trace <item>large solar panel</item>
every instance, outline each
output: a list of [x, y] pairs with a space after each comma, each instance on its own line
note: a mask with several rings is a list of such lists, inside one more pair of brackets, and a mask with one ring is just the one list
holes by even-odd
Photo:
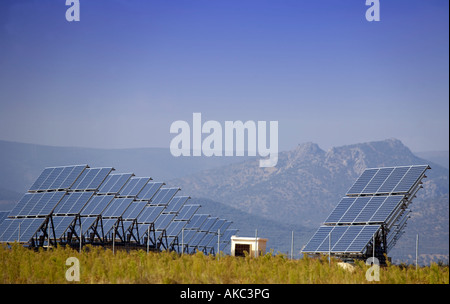
[[[305, 253], [322, 253], [349, 254], [363, 257], [369, 246], [375, 246], [380, 257], [380, 252], [386, 253], [400, 236], [406, 221], [409, 210], [408, 207], [416, 192], [420, 189], [421, 181], [425, 177], [425, 171], [430, 168], [428, 165], [408, 166], [377, 168], [366, 169], [359, 177], [323, 223], [301, 251]], [[370, 244], [375, 238], [375, 245]]]

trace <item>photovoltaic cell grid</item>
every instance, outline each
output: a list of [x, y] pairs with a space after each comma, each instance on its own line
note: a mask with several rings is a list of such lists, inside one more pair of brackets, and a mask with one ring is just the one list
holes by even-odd
[[427, 164], [418, 166], [407, 166], [366, 169], [355, 182], [349, 190], [346, 197], [342, 199], [306, 245], [301, 252], [310, 253], [324, 253], [328, 252], [339, 253], [363, 253], [364, 249], [379, 231], [382, 225], [392, 224], [403, 211], [402, 207], [413, 190], [417, 189], [425, 175], [425, 171], [430, 168]]
[[0, 242], [11, 242], [15, 241], [24, 242], [28, 242], [36, 232], [44, 223], [45, 219], [43, 218], [24, 218], [12, 219], [6, 218], [0, 226]]
[[359, 223], [363, 224], [376, 223], [382, 223], [388, 221], [389, 217], [391, 216], [401, 203], [404, 197], [403, 195], [396, 195], [392, 196], [373, 196], [351, 197], [345, 197], [343, 198], [325, 221], [325, 224], [352, 224]]
[[45, 216], [50, 214], [59, 202], [62, 200], [66, 193], [65, 191], [58, 191], [54, 192], [48, 192], [30, 193], [26, 193], [16, 205], [10, 213], [8, 217], [42, 216]]
[[35, 191], [42, 191], [54, 189], [56, 190], [60, 189], [64, 190], [69, 189], [78, 178], [83, 171], [89, 166], [85, 165], [75, 165], [77, 166], [54, 167], [46, 168], [32, 185], [29, 190], [30, 192]]
[[123, 174], [110, 174], [107, 178], [104, 183], [102, 183], [98, 190], [98, 194], [116, 194], [120, 192], [120, 191], [133, 175], [132, 173], [127, 173]]
[[[9, 242], [17, 240], [26, 243], [43, 228], [50, 215], [53, 230], [48, 232], [50, 236], [60, 240], [69, 230], [80, 234], [80, 227], [75, 224], [80, 222], [84, 233], [96, 223], [102, 223], [102, 230], [109, 231], [122, 220], [125, 230], [131, 228], [134, 221], [141, 224], [140, 230], [142, 236], [150, 225], [154, 224], [156, 231], [166, 231], [168, 236], [172, 241], [180, 237], [180, 232], [189, 224], [200, 206], [196, 204], [186, 204], [190, 196], [175, 196], [180, 188], [162, 188], [165, 184], [161, 182], [154, 182], [148, 177], [134, 177], [133, 173], [116, 174], [110, 173], [115, 169], [111, 167], [91, 168], [87, 165], [76, 165], [45, 168], [27, 192], [17, 204], [13, 210], [7, 213], [0, 213], [0, 242]], [[196, 217], [195, 223], [199, 224], [199, 218], [203, 219], [202, 226], [192, 230], [191, 240], [194, 236], [196, 245], [207, 245], [205, 236], [216, 234], [215, 229], [228, 227], [232, 223], [221, 219], [219, 224], [213, 225], [217, 218]], [[221, 231], [222, 236], [227, 231]], [[98, 221], [100, 216], [103, 221]], [[223, 244], [228, 243], [223, 239]]]
[[318, 230], [303, 249], [302, 252], [314, 252], [318, 253], [322, 252], [345, 253], [359, 253], [363, 251], [366, 246], [381, 227], [381, 225], [350, 225], [346, 226], [320, 226]]
[[0, 211], [0, 224], [7, 218], [10, 212], [11, 211]]
[[108, 168], [88, 168], [83, 171], [81, 175], [70, 188], [72, 190], [98, 190], [99, 186], [103, 183], [106, 178], [113, 169], [112, 167]]
[[429, 167], [428, 165], [422, 165], [418, 166], [412, 166], [392, 167], [380, 168], [366, 169], [347, 192], [348, 196], [352, 195], [371, 194], [389, 194], [393, 193], [398, 194], [404, 194], [409, 193], [414, 186], [421, 178]]

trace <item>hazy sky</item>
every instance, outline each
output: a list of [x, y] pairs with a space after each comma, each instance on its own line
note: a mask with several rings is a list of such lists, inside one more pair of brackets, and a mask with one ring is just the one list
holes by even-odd
[[80, 0], [80, 22], [68, 22], [65, 18], [66, 9], [65, 0], [0, 0], [0, 139], [52, 145], [115, 148], [150, 147], [168, 147], [174, 135], [169, 133], [170, 124], [177, 120], [192, 121], [192, 112], [201, 112], [203, 120], [279, 121], [279, 150], [291, 149], [299, 143], [313, 141], [325, 150], [331, 147], [396, 137], [414, 151], [449, 150], [449, 0], [380, 0], [380, 22], [367, 22], [365, 0], [141, 0]]

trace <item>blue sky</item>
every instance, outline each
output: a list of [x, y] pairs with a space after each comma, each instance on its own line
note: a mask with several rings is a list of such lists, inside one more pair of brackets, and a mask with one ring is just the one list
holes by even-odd
[[334, 0], [307, 1], [297, 0], [141, 0], [80, 0], [80, 22], [67, 22], [65, 0], [1, 0], [0, 5], [0, 139], [60, 146], [76, 146], [102, 148], [168, 147], [174, 135], [169, 133], [171, 122], [178, 120], [192, 121], [192, 112], [201, 112], [203, 120], [255, 120], [279, 120], [279, 150], [288, 150], [300, 143], [311, 141], [326, 149], [330, 147], [396, 137], [414, 151], [449, 150], [449, 2], [445, 0], [381, 1], [381, 22], [367, 22], [365, 0], [338, 1]]

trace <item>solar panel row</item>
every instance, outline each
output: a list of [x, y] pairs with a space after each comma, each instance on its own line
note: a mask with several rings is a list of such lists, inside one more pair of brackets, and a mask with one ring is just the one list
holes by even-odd
[[[45, 168], [37, 179], [11, 212], [5, 213], [0, 213], [0, 242], [11, 242], [15, 240], [24, 243], [28, 243], [34, 238], [45, 235], [60, 241], [67, 240], [74, 235], [86, 237], [93, 235], [112, 238], [112, 234], [121, 231], [119, 237], [123, 240], [126, 233], [136, 233], [135, 240], [143, 240], [151, 227], [158, 238], [168, 237], [170, 245], [176, 243], [182, 230], [190, 221], [200, 207], [196, 204], [186, 204], [190, 197], [186, 196], [175, 196], [180, 188], [162, 188], [165, 184], [161, 182], [154, 182], [148, 177], [134, 177], [133, 173], [117, 174], [112, 174], [113, 167], [95, 168], [90, 168], [86, 165], [77, 165]], [[202, 232], [208, 233], [207, 228], [215, 229], [220, 226], [204, 226]], [[52, 225], [51, 229], [46, 229], [47, 225]]]

